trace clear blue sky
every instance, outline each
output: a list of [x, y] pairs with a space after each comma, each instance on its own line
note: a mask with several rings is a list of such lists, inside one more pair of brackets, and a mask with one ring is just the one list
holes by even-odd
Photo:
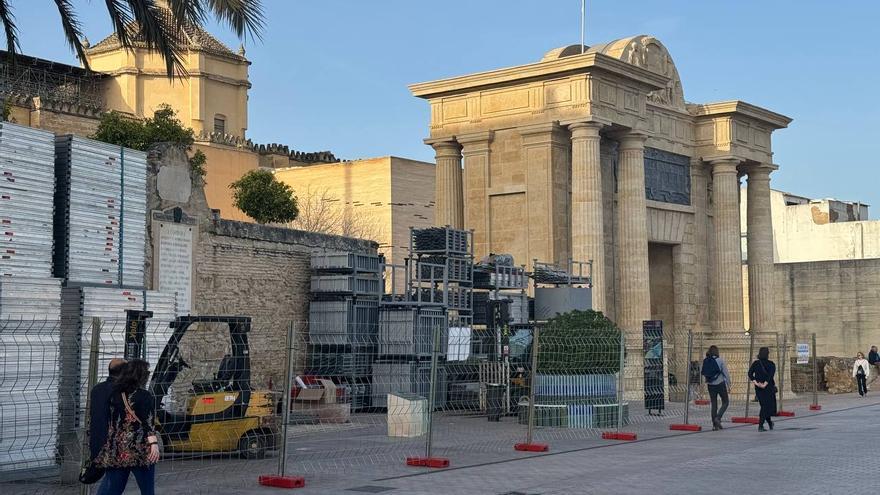
[[[257, 142], [280, 142], [302, 151], [331, 150], [339, 157], [350, 159], [390, 154], [433, 161], [432, 151], [421, 142], [428, 132], [428, 103], [409, 95], [407, 84], [537, 61], [547, 49], [578, 42], [580, 0], [449, 0], [432, 2], [411, 0], [325, 0], [321, 1], [265, 0], [268, 22], [263, 42], [247, 43], [251, 65], [250, 120], [249, 136]], [[782, 168], [773, 175], [772, 187], [808, 196], [858, 200], [874, 205], [871, 218], [880, 218], [878, 133], [880, 62], [877, 37], [880, 1], [763, 0], [710, 1], [702, 0], [589, 0], [586, 44], [594, 44], [637, 34], [654, 34], [668, 47], [679, 69], [687, 101], [700, 102], [741, 99], [795, 118], [791, 126], [774, 134], [775, 161]], [[75, 59], [65, 45], [52, 0], [11, 0], [21, 30], [24, 53], [75, 64]], [[93, 44], [111, 32], [102, 1], [75, 0]], [[235, 49], [239, 41], [227, 31], [214, 27], [212, 32]]]

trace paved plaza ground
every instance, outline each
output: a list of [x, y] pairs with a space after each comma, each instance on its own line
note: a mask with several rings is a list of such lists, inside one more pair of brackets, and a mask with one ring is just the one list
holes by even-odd
[[[287, 472], [306, 476], [307, 488], [290, 491], [260, 487], [256, 481], [258, 474], [275, 472], [278, 460], [247, 461], [211, 458], [166, 461], [161, 467], [157, 493], [328, 494], [384, 493], [391, 494], [573, 494], [754, 493], [797, 494], [859, 493], [868, 490], [880, 465], [870, 446], [880, 435], [880, 395], [863, 399], [850, 395], [822, 397], [823, 411], [810, 412], [807, 398], [789, 402], [795, 418], [778, 418], [776, 430], [759, 434], [754, 425], [726, 424], [725, 431], [692, 433], [670, 432], [667, 425], [681, 420], [670, 414], [653, 420], [645, 419], [626, 428], [639, 434], [639, 441], [624, 443], [602, 440], [595, 430], [540, 430], [537, 438], [552, 445], [550, 454], [525, 454], [512, 451], [512, 442], [519, 441], [524, 430], [511, 418], [499, 424], [487, 422], [485, 418], [445, 417], [438, 424], [436, 454], [450, 458], [452, 468], [444, 470], [406, 467], [402, 461], [407, 454], [419, 454], [423, 440], [391, 441], [376, 432], [381, 415], [373, 415], [376, 424], [371, 424], [367, 415], [340, 429], [302, 428], [291, 436]], [[78, 493], [78, 487], [60, 487], [48, 479], [0, 484], [0, 493]], [[705, 406], [693, 409], [693, 421], [708, 427]], [[129, 493], [138, 493], [132, 479]], [[739, 404], [732, 414], [743, 414]]]

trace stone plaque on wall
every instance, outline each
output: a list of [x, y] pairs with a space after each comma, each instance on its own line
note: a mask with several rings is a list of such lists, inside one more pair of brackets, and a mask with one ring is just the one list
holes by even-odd
[[192, 301], [194, 250], [194, 241], [197, 228], [193, 219], [182, 217], [178, 215], [163, 213], [154, 213], [153, 222], [157, 227], [156, 260], [154, 264], [157, 270], [154, 288], [164, 292], [176, 292], [178, 314], [186, 315], [192, 312]]
[[684, 205], [690, 205], [690, 158], [686, 156], [646, 147], [644, 151], [646, 199], [656, 201]]

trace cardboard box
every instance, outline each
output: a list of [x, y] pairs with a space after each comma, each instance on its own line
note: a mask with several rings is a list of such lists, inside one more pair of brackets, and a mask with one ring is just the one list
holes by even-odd
[[318, 402], [326, 404], [336, 404], [337, 386], [330, 380], [322, 379], [318, 381], [321, 383], [321, 388], [300, 389], [294, 401], [303, 402]]
[[300, 389], [294, 401], [300, 402], [304, 402], [319, 401], [323, 398], [324, 394], [324, 389]]
[[321, 379], [319, 381], [323, 388], [324, 392], [323, 399], [323, 403], [328, 404], [335, 404], [337, 396], [337, 387], [331, 380]]
[[350, 421], [351, 405], [342, 403], [326, 404], [316, 401], [307, 401], [303, 402], [297, 402], [293, 403], [293, 410], [302, 415], [316, 417], [319, 424], [331, 424], [346, 423]]

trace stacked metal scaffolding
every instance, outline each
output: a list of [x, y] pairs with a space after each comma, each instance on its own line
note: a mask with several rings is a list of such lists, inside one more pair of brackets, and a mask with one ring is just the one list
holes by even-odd
[[0, 125], [0, 361], [3, 369], [0, 381], [0, 471], [40, 467], [54, 464], [57, 433], [58, 406], [60, 319], [60, 280], [52, 278], [54, 167], [54, 134], [2, 121]]
[[[98, 381], [106, 379], [109, 362], [112, 358], [125, 356], [126, 310], [147, 311], [154, 313], [146, 322], [146, 359], [153, 368], [159, 359], [159, 354], [172, 334], [170, 323], [177, 317], [176, 294], [143, 290], [96, 287], [68, 287], [61, 290], [61, 346], [65, 351], [61, 357], [62, 378], [61, 382], [62, 398], [62, 411], [84, 410], [85, 395], [90, 357], [89, 343], [93, 329], [91, 324], [93, 318], [100, 318], [106, 322], [101, 331], [102, 352], [97, 358]], [[75, 426], [80, 426], [80, 419], [76, 418]], [[74, 418], [61, 418], [65, 422]]]
[[380, 271], [381, 263], [379, 255], [348, 252], [322, 252], [313, 254], [311, 260], [312, 271], [311, 286], [313, 300], [310, 305], [307, 374], [331, 379], [345, 390], [354, 411], [369, 407], [369, 378], [373, 360], [375, 356], [379, 314], [378, 309], [383, 287]]
[[485, 407], [489, 400], [488, 388], [500, 386], [503, 390], [502, 404], [492, 406], [501, 408], [506, 414], [511, 412], [514, 399], [526, 391], [511, 386], [510, 339], [519, 328], [527, 332], [530, 328], [529, 324], [527, 287], [528, 281], [524, 266], [515, 266], [513, 256], [493, 254], [481, 260], [475, 267], [474, 285], [477, 290], [474, 294], [474, 328], [472, 337], [474, 354], [488, 361], [479, 368], [480, 403]]
[[55, 223], [55, 276], [67, 279], [68, 284], [75, 284], [143, 288], [146, 233], [146, 157], [145, 153], [101, 142], [69, 135], [56, 137], [55, 160], [57, 181]]
[[[473, 320], [473, 245], [471, 232], [444, 227], [411, 229], [409, 251], [405, 266], [396, 268], [405, 270], [407, 283], [403, 293], [386, 296], [380, 311], [379, 340], [379, 359], [373, 364], [373, 406], [386, 407], [388, 394], [413, 394], [423, 397], [430, 396], [429, 386], [431, 382], [432, 366], [435, 377], [434, 409], [446, 408], [448, 395], [446, 362], [450, 348], [459, 349], [458, 342], [450, 342], [451, 331], [459, 339], [463, 330], [469, 333]], [[455, 353], [469, 356], [469, 338], [466, 351]]]
[[10, 277], [51, 278], [53, 196], [55, 187], [54, 170], [54, 135], [48, 132], [3, 122], [0, 126], [0, 276]]

